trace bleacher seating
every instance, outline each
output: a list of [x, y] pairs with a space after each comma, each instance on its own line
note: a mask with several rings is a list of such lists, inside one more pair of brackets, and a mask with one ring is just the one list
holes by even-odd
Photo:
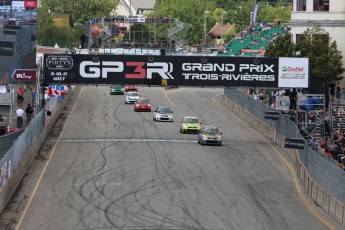
[[[269, 24], [265, 25], [261, 24], [254, 27], [251, 26], [239, 33], [239, 35], [234, 38], [230, 41], [224, 44], [224, 48], [223, 52], [218, 55], [224, 56], [261, 56], [269, 43], [273, 42], [277, 36], [283, 35], [288, 30], [288, 26], [272, 26]], [[249, 50], [253, 50], [252, 52]]]

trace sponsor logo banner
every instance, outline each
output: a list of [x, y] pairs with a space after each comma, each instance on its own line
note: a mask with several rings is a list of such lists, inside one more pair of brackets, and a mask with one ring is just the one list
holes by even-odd
[[33, 0], [29, 1], [24, 1], [24, 7], [27, 8], [36, 8], [37, 6], [37, 5], [36, 1], [31, 1]]
[[140, 23], [145, 23], [145, 18], [135, 17], [127, 17], [129, 18], [125, 18], [124, 21], [124, 22], [129, 23], [137, 23], [135, 22]]
[[290, 138], [286, 138], [285, 140], [285, 144], [284, 148], [300, 149], [304, 149], [305, 141], [304, 139]]
[[266, 113], [265, 111], [264, 119], [278, 120], [279, 118], [279, 111], [267, 111]]
[[0, 55], [7, 56], [11, 56], [13, 55], [13, 51], [14, 47], [13, 49], [14, 44], [13, 42], [5, 41], [0, 41]]
[[31, 81], [35, 82], [36, 80], [36, 69], [17, 69], [12, 73], [11, 78], [15, 81], [24, 81], [26, 82]]
[[3, 32], [5, 34], [16, 34], [17, 31], [21, 29], [21, 26], [11, 25], [4, 25]]
[[279, 58], [279, 83], [278, 87], [287, 88], [308, 88], [309, 86], [309, 59], [307, 58]]
[[289, 96], [276, 96], [276, 110], [289, 110], [290, 105], [290, 101]]
[[162, 80], [167, 80], [167, 85], [204, 86], [223, 86], [230, 87], [235, 86], [258, 87], [265, 87], [274, 88], [278, 87], [278, 82], [279, 58], [224, 57], [206, 56], [208, 57], [194, 56], [150, 56], [116, 55], [96, 54], [90, 55], [66, 54], [60, 55], [44, 54], [44, 80], [46, 83], [63, 84], [79, 83], [84, 84], [115, 84], [119, 83], [128, 84], [145, 84], [160, 85]]

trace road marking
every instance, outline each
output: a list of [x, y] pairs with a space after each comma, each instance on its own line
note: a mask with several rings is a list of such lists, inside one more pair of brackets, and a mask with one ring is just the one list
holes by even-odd
[[161, 90], [163, 94], [171, 105], [172, 106], [174, 106], [172, 102], [169, 98], [168, 95], [172, 93], [173, 92], [175, 91], [173, 91], [165, 92], [167, 91], [162, 89], [164, 88], [160, 88], [160, 90]]
[[28, 210], [37, 191], [41, 181], [54, 154], [58, 144], [59, 143], [61, 138], [64, 133], [65, 128], [67, 125], [70, 118], [70, 117], [75, 109], [77, 102], [83, 91], [84, 87], [84, 85], [81, 89], [79, 94], [74, 104], [70, 113], [67, 118], [65, 123], [59, 136], [58, 139], [54, 145], [51, 153], [47, 161], [46, 162], [34, 188], [32, 194], [31, 194], [27, 204], [26, 205], [20, 218], [17, 225], [16, 224], [15, 230], [21, 229], [20, 228]]
[[298, 193], [298, 195], [305, 206], [313, 215], [328, 227], [335, 230], [336, 229], [334, 225], [318, 213], [308, 200], [302, 190], [302, 188], [299, 183], [299, 179], [296, 173], [295, 172], [295, 168], [286, 158], [286, 157], [281, 154], [278, 149], [274, 146], [260, 133], [253, 129], [244, 121], [238, 117], [235, 113], [230, 110], [224, 105], [220, 103], [215, 100], [216, 96], [217, 97], [221, 95], [217, 94], [212, 99], [215, 103], [219, 105], [229, 114], [233, 117], [234, 117], [247, 127], [250, 130], [261, 139], [269, 145], [280, 158], [288, 168], [294, 179], [294, 183]]
[[63, 139], [58, 141], [63, 142], [107, 142], [105, 141], [112, 142], [169, 142], [186, 143], [197, 143], [197, 141], [191, 140], [177, 140], [159, 139]]

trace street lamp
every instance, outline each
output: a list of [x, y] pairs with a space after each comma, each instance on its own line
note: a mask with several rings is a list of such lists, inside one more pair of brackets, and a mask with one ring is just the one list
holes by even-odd
[[221, 43], [223, 46], [223, 15], [226, 14], [226, 11], [222, 11], [221, 14]]
[[206, 17], [209, 12], [210, 11], [205, 11], [204, 14], [204, 45], [206, 45], [207, 41], [207, 37], [206, 32], [207, 34], [206, 27]]

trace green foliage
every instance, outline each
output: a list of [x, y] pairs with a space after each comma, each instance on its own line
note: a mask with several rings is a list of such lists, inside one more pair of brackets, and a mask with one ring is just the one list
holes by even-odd
[[51, 13], [56, 13], [71, 14], [74, 22], [82, 23], [86, 21], [89, 17], [98, 17], [100, 18], [107, 15], [110, 15], [111, 11], [117, 7], [119, 0], [62, 0], [46, 0], [42, 1], [42, 6], [43, 6], [50, 10]]
[[296, 45], [296, 50], [300, 52], [300, 56], [304, 57], [308, 57], [310, 61], [311, 74], [318, 77], [323, 81], [327, 83], [337, 82], [343, 78], [341, 75], [344, 71], [342, 58], [341, 52], [337, 48], [336, 42], [332, 40], [328, 33], [324, 29], [319, 26], [317, 26], [306, 30], [302, 35], [300, 41]]
[[287, 33], [283, 36], [278, 36], [274, 43], [269, 44], [267, 48], [265, 50], [265, 57], [292, 57], [294, 53], [294, 45], [292, 42], [290, 33]]
[[38, 8], [38, 19], [37, 34], [38, 44], [48, 46], [53, 46], [57, 44], [61, 47], [69, 48], [72, 44], [76, 44], [75, 45], [80, 43], [80, 37], [83, 32], [82, 26], [76, 26], [72, 28], [60, 27], [56, 26], [53, 22], [52, 16], [46, 6]]
[[278, 37], [275, 42], [267, 47], [265, 55], [267, 57], [293, 57], [295, 53], [300, 57], [305, 57], [309, 58], [311, 75], [318, 77], [322, 81], [326, 83], [334, 83], [343, 79], [342, 75], [345, 70], [343, 67], [342, 54], [337, 48], [336, 42], [332, 40], [328, 33], [322, 28], [318, 26], [308, 29], [302, 34], [301, 39], [294, 46], [291, 41], [291, 35], [287, 34], [282, 37]]

